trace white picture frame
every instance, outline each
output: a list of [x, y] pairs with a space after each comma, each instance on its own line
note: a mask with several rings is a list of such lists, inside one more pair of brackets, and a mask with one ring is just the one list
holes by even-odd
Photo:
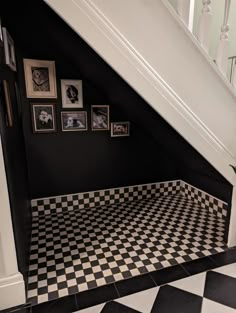
[[55, 62], [53, 61], [44, 60], [24, 59], [24, 68], [25, 76], [26, 92], [27, 98], [57, 98], [57, 90], [56, 75]]
[[70, 79], [72, 80], [67, 79], [63, 79], [62, 81], [61, 79], [61, 85], [62, 103], [62, 107], [66, 109], [71, 108], [77, 109], [79, 108], [83, 108], [83, 95], [82, 84], [82, 80], [78, 80]]
[[3, 41], [4, 47], [5, 59], [5, 63], [14, 71], [16, 71], [16, 60], [15, 53], [14, 42], [12, 38], [6, 28], [3, 27], [2, 30]]

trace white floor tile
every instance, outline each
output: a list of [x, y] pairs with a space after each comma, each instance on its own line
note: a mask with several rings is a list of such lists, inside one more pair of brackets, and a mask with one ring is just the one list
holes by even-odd
[[236, 263], [235, 263], [228, 265], [215, 269], [213, 270], [216, 272], [220, 273], [236, 278]]
[[85, 309], [74, 312], [75, 313], [100, 313], [105, 305], [105, 303], [101, 304]]
[[213, 301], [207, 299], [203, 299], [202, 309], [201, 313], [235, 313], [236, 311], [236, 310], [226, 306], [220, 304]]
[[140, 292], [127, 296], [117, 299], [116, 298], [116, 302], [118, 302], [143, 313], [150, 313], [160, 287], [156, 287]]
[[206, 277], [206, 273], [202, 273], [195, 275], [194, 275], [180, 280], [167, 284], [172, 286], [192, 293], [201, 296], [203, 296], [204, 292], [205, 281]]

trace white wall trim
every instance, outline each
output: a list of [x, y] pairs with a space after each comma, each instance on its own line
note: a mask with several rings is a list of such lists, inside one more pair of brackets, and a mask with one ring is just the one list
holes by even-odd
[[13, 231], [9, 199], [7, 183], [3, 155], [1, 140], [0, 136], [0, 310], [16, 306], [25, 303], [26, 299], [25, 292], [25, 285], [24, 280], [22, 274], [18, 272], [18, 268], [16, 256], [16, 252]]
[[24, 304], [26, 302], [25, 291], [25, 285], [22, 274], [21, 273], [17, 273], [17, 274], [11, 276], [5, 277], [0, 279], [0, 310], [2, 310], [20, 305]]

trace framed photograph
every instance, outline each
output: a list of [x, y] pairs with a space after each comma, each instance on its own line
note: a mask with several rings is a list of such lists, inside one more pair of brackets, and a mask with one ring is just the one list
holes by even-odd
[[6, 28], [2, 28], [3, 41], [4, 45], [5, 59], [6, 64], [14, 71], [16, 71], [16, 60], [15, 55], [14, 42], [12, 38], [8, 32]]
[[109, 106], [107, 105], [93, 105], [91, 108], [91, 126], [92, 130], [96, 131], [97, 130], [109, 130]]
[[87, 126], [87, 112], [83, 111], [76, 111], [74, 112], [70, 111], [68, 112], [61, 112], [61, 117], [62, 131], [84, 131], [88, 129]]
[[4, 44], [3, 43], [3, 36], [2, 29], [1, 18], [0, 21], [0, 45]]
[[24, 70], [25, 74], [26, 92], [28, 98], [57, 98], [56, 74], [55, 66], [55, 62], [53, 61], [40, 60], [24, 59]]
[[31, 103], [32, 113], [32, 118], [33, 132], [36, 133], [43, 133], [56, 132], [55, 111], [55, 105], [50, 103], [33, 103], [32, 105]]
[[10, 94], [9, 89], [8, 82], [5, 80], [3, 80], [3, 85], [5, 100], [6, 105], [7, 121], [9, 127], [12, 127], [13, 125], [13, 118], [12, 107]]
[[120, 137], [129, 136], [130, 134], [130, 123], [128, 122], [115, 122], [111, 123], [111, 137]]
[[61, 80], [62, 103], [62, 107], [65, 108], [83, 108], [83, 101], [82, 84], [82, 80]]

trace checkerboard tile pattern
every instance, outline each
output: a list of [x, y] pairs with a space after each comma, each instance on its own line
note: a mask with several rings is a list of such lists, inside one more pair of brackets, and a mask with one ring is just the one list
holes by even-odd
[[32, 213], [34, 217], [39, 216], [70, 211], [73, 210], [89, 208], [100, 206], [109, 205], [120, 203], [133, 201], [140, 200], [144, 198], [161, 197], [180, 192], [180, 182], [178, 179], [177, 181], [173, 181], [149, 184], [132, 186], [126, 187], [109, 189], [75, 194], [71, 195], [59, 196], [41, 199], [35, 199], [31, 201]]
[[28, 281], [28, 300], [34, 304], [47, 301], [125, 279], [220, 252], [226, 249], [223, 240], [225, 221], [207, 210], [203, 210], [200, 206], [179, 194], [162, 197], [145, 199], [124, 203], [69, 211], [52, 215], [45, 215], [34, 218], [33, 223], [29, 276]]
[[236, 283], [236, 262], [216, 269], [178, 280], [163, 286], [156, 287], [117, 299], [106, 303], [102, 303], [97, 306], [78, 311], [81, 313], [107, 313], [113, 312], [146, 313], [174, 313], [178, 312], [185, 313], [231, 313], [236, 312], [236, 301], [235, 297]]
[[199, 205], [204, 209], [206, 209], [210, 212], [217, 215], [220, 218], [225, 219], [227, 218], [228, 210], [228, 204], [214, 197], [203, 191], [196, 188], [185, 182], [181, 181], [181, 185], [180, 189], [182, 194], [189, 199], [195, 202]]

